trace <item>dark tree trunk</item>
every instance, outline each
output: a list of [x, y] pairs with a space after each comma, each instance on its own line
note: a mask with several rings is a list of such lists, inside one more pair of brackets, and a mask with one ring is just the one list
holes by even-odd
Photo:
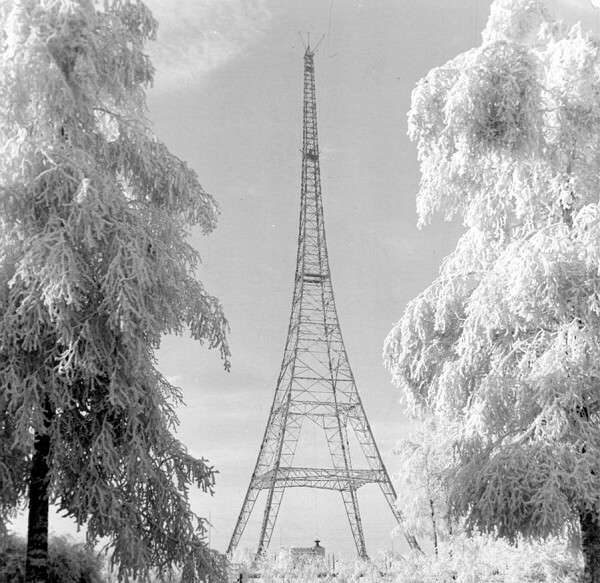
[[437, 558], [438, 554], [438, 539], [436, 523], [435, 515], [434, 502], [431, 498], [429, 501], [430, 507], [432, 525], [433, 535], [433, 539], [435, 555]]
[[584, 510], [580, 510], [580, 520], [582, 544], [582, 548], [584, 560], [584, 583], [600, 583], [600, 526], [597, 513]]
[[[50, 451], [50, 439], [48, 435], [37, 434], [34, 441], [34, 452], [31, 468], [29, 490], [29, 507], [25, 583], [48, 583], [48, 529], [49, 507], [48, 489], [49, 483], [49, 470], [48, 459]], [[49, 404], [46, 404], [45, 410], [46, 416], [46, 427], [50, 425], [52, 413]]]

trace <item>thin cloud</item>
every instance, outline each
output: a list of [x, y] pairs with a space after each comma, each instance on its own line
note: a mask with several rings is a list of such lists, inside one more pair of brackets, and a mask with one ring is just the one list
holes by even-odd
[[158, 41], [148, 46], [149, 53], [156, 68], [156, 86], [161, 90], [195, 83], [208, 73], [239, 55], [269, 28], [272, 19], [271, 0], [179, 0], [175, 3], [170, 0], [145, 0], [159, 23]]

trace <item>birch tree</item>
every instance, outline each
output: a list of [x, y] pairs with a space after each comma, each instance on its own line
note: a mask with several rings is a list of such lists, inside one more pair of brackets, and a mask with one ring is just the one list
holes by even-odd
[[438, 427], [434, 418], [427, 418], [421, 426], [406, 439], [400, 442], [393, 451], [400, 459], [400, 471], [397, 478], [398, 508], [402, 510], [406, 529], [420, 539], [431, 540], [435, 556], [439, 555], [440, 545], [451, 537], [455, 529], [448, 512], [446, 489], [446, 480], [448, 471], [453, 466], [452, 443], [453, 430], [449, 427]]
[[154, 38], [157, 23], [143, 3], [136, 0], [14, 0], [0, 3], [0, 411], [0, 525], [5, 523], [24, 500], [29, 506], [27, 582], [46, 581], [48, 504], [86, 529], [89, 543], [110, 536], [113, 561], [122, 580], [176, 567], [189, 579], [212, 567], [204, 539], [204, 522], [190, 511], [187, 494], [191, 484], [212, 493], [215, 472], [206, 460], [193, 458], [173, 435], [180, 394], [157, 370], [156, 354], [162, 334], [189, 331], [196, 340], [218, 350], [228, 367], [227, 325], [220, 304], [193, 276], [199, 257], [186, 238], [192, 225], [207, 234], [216, 226], [217, 204], [199, 185], [196, 174], [155, 138], [146, 119], [145, 91], [152, 82], [153, 68], [143, 50], [146, 40]]
[[467, 527], [515, 541], [520, 537], [539, 539], [566, 534], [583, 549], [586, 581], [600, 581], [600, 225], [600, 64], [598, 39], [576, 26], [569, 28], [553, 20], [542, 0], [495, 0], [480, 46], [433, 70], [415, 87], [409, 119], [409, 135], [417, 144], [422, 176], [417, 202], [420, 225], [426, 224], [434, 213], [460, 218], [466, 229], [454, 252], [446, 258], [436, 281], [410, 303], [385, 342], [385, 359], [413, 415], [433, 414], [459, 425], [455, 448], [457, 459], [449, 494], [450, 509], [456, 517], [464, 517]]

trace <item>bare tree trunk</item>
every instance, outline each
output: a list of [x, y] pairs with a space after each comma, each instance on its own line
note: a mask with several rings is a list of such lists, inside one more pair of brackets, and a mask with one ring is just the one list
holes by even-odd
[[[29, 490], [29, 507], [25, 583], [48, 583], [48, 530], [49, 508], [48, 490], [49, 482], [49, 470], [48, 459], [50, 451], [50, 435], [37, 434], [34, 441], [34, 452], [31, 468]], [[49, 403], [46, 403], [45, 409], [46, 419], [46, 425], [49, 426], [52, 414]]]
[[435, 555], [437, 558], [438, 554], [438, 539], [436, 523], [435, 514], [434, 503], [433, 499], [429, 499], [430, 508], [432, 525], [433, 533], [433, 539]]
[[580, 510], [580, 521], [582, 544], [582, 548], [584, 560], [584, 583], [600, 583], [600, 526], [597, 513], [585, 510]]

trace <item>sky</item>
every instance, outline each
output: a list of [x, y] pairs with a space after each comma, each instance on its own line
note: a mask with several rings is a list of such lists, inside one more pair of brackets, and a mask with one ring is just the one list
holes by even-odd
[[[391, 477], [400, 471], [393, 445], [410, 434], [411, 424], [404, 415], [400, 396], [382, 362], [382, 342], [409, 302], [435, 279], [442, 259], [452, 251], [463, 228], [438, 220], [418, 231], [414, 199], [420, 182], [415, 146], [408, 141], [406, 120], [412, 88], [429, 70], [478, 44], [489, 12], [490, 0], [146, 0], [160, 24], [158, 42], [147, 48], [156, 66], [155, 86], [148, 94], [148, 114], [158, 138], [196, 170], [205, 189], [216, 197], [221, 209], [219, 227], [207, 237], [193, 231], [192, 240], [204, 260], [197, 274], [209, 292], [221, 299], [230, 323], [231, 372], [225, 372], [217, 354], [183, 337], [166, 337], [159, 353], [159, 370], [183, 391], [186, 406], [178, 410], [180, 421], [178, 436], [194, 456], [207, 458], [218, 471], [214, 496], [191, 491], [192, 510], [211, 520], [210, 545], [225, 552], [251, 477], [274, 394], [289, 323], [297, 243], [301, 164], [303, 52], [308, 33], [312, 45], [324, 35], [315, 58], [322, 189], [328, 248], [337, 309], [349, 359], [371, 428]], [[341, 499], [336, 493], [303, 489], [287, 489], [269, 550], [285, 546], [310, 546], [317, 537], [330, 553], [352, 557], [356, 552]], [[376, 485], [359, 489], [359, 500], [368, 551], [407, 548], [402, 540], [390, 536], [395, 521]], [[555, 12], [570, 23], [582, 19], [587, 27], [599, 30], [600, 15], [587, 0], [553, 0]], [[260, 496], [240, 545], [255, 551], [265, 498]], [[53, 516], [51, 527], [56, 532], [70, 532], [70, 526]], [[319, 441], [315, 434], [314, 459], [319, 457]]]
[[[157, 81], [149, 99], [150, 116], [160, 139], [195, 168], [205, 189], [214, 194], [221, 205], [220, 225], [209, 237], [194, 238], [204, 262], [198, 274], [210, 292], [221, 298], [231, 325], [232, 372], [224, 374], [217, 356], [179, 338], [165, 342], [159, 358], [163, 373], [183, 388], [186, 403], [179, 435], [194, 454], [207, 457], [220, 472], [212, 501], [201, 495], [194, 499], [198, 513], [211, 518], [211, 545], [225, 551], [237, 519], [258, 453], [280, 369], [290, 315], [296, 254], [300, 190], [302, 118], [303, 45], [309, 32], [313, 45], [325, 34], [315, 58], [323, 204], [335, 299], [348, 355], [373, 433], [392, 476], [400, 470], [390, 450], [411, 431], [382, 362], [382, 342], [407, 303], [435, 278], [441, 259], [452, 249], [461, 227], [441, 223], [426, 232], [416, 231], [415, 198], [419, 177], [414, 148], [406, 137], [406, 118], [413, 86], [432, 67], [476, 44], [487, 15], [487, 6], [459, 0], [450, 7], [441, 2], [352, 1], [229, 2], [209, 4], [182, 3], [174, 14], [157, 2], [149, 3], [163, 27], [164, 43], [157, 52]], [[270, 546], [311, 546], [317, 536], [327, 551], [354, 557], [356, 551], [341, 499], [337, 493], [303, 489], [287, 489]], [[405, 545], [389, 536], [396, 523], [378, 487], [371, 484], [358, 492], [368, 551]], [[239, 546], [256, 549], [265, 495], [257, 503]], [[311, 453], [316, 457], [326, 444], [315, 434]]]

